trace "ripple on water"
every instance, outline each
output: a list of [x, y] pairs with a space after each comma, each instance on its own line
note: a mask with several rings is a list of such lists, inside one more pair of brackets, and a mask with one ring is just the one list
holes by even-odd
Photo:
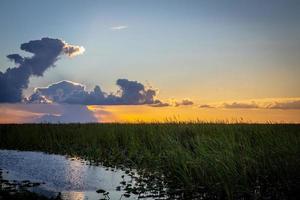
[[[103, 198], [102, 194], [98, 194], [95, 190], [102, 189], [109, 192], [110, 199], [119, 199], [125, 191], [116, 190], [122, 180], [130, 181], [131, 177], [127, 175], [124, 171], [118, 170], [111, 171], [106, 169], [105, 167], [99, 166], [88, 165], [77, 159], [69, 159], [64, 156], [59, 155], [47, 154], [38, 152], [7, 150], [0, 150], [0, 168], [1, 168], [10, 172], [3, 175], [5, 179], [22, 181], [23, 180], [30, 180], [28, 181], [46, 183], [31, 189], [33, 191], [48, 196], [54, 195], [60, 192], [63, 199], [73, 200], [90, 199], [96, 199]], [[131, 198], [125, 198], [128, 199], [137, 199], [137, 196], [131, 196]]]

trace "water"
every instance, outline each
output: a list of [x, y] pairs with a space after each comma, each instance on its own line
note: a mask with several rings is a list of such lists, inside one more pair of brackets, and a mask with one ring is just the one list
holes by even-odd
[[103, 194], [98, 194], [95, 190], [102, 189], [109, 192], [110, 199], [137, 199], [139, 197], [131, 195], [130, 198], [126, 198], [122, 195], [125, 191], [117, 191], [115, 187], [120, 186], [120, 182], [124, 180], [130, 182], [131, 178], [124, 173], [124, 171], [118, 170], [111, 171], [104, 167], [100, 166], [87, 165], [86, 163], [80, 160], [66, 158], [65, 156], [48, 154], [37, 152], [24, 151], [6, 150], [0, 150], [0, 168], [9, 172], [3, 174], [4, 179], [21, 181], [24, 180], [28, 180], [32, 182], [42, 182], [46, 183], [30, 189], [30, 190], [44, 195], [49, 197], [54, 196], [61, 192], [63, 199], [73, 200], [92, 199], [97, 199], [104, 198]]

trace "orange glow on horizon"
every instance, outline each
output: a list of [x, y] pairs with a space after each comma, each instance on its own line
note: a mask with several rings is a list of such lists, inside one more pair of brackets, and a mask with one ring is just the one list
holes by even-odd
[[[279, 123], [300, 123], [300, 110], [290, 110], [268, 109], [236, 109], [214, 108], [199, 108], [195, 106], [167, 107], [155, 107], [138, 105], [132, 106], [100, 106], [92, 105], [87, 108], [94, 112], [99, 122], [127, 122], [131, 123], [136, 122], [157, 122], [180, 121], [193, 121], [216, 122], [237, 122], [262, 123], [270, 122]], [[102, 114], [103, 111], [110, 114]]]
[[[153, 107], [145, 105], [115, 105], [107, 106], [91, 105], [87, 106], [71, 105], [73, 106], [68, 105], [29, 104], [4, 104], [0, 106], [0, 123], [32, 123], [47, 122], [42, 120], [52, 119], [68, 123], [73, 122], [93, 122], [97, 121], [102, 123], [119, 122], [123, 123], [124, 122], [134, 123], [141, 122], [173, 122], [184, 121], [188, 122], [192, 121], [197, 122], [216, 122], [233, 123], [237, 122], [254, 123], [300, 123], [300, 109], [278, 109], [256, 108], [246, 109], [236, 108], [232, 109], [226, 108], [201, 108], [195, 105], [173, 107], [175, 106], [159, 107]], [[75, 114], [78, 118], [72, 118]]]

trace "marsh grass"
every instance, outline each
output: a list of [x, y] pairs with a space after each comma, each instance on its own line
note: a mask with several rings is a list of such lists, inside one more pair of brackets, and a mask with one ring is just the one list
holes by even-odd
[[181, 191], [181, 197], [192, 198], [203, 191], [211, 194], [210, 198], [245, 199], [254, 199], [268, 196], [272, 198], [283, 199], [297, 198], [299, 186], [300, 174], [300, 126], [291, 124], [243, 124], [185, 123], [117, 124], [38, 124], [0, 125], [0, 148], [5, 149], [13, 149], [39, 151], [82, 157], [95, 163], [100, 163], [107, 166], [134, 168], [145, 171], [157, 173], [158, 180], [165, 181], [170, 194]]

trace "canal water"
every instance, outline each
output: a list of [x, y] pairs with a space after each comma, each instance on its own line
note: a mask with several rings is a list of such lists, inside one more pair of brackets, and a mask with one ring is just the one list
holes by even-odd
[[122, 180], [128, 182], [132, 181], [130, 176], [126, 175], [124, 171], [116, 169], [109, 169], [105, 167], [89, 165], [84, 161], [59, 155], [48, 154], [40, 152], [21, 151], [9, 150], [0, 150], [0, 168], [4, 170], [3, 177], [4, 179], [12, 181], [12, 180], [21, 181], [28, 180], [32, 182], [37, 182], [44, 183], [39, 186], [30, 188], [31, 191], [50, 197], [54, 197], [60, 192], [63, 199], [70, 200], [97, 199], [105, 198], [104, 195], [96, 192], [99, 188], [110, 193], [106, 198], [115, 199], [138, 199], [137, 196], [132, 195], [128, 198], [124, 197], [125, 191], [118, 191], [117, 188]]

